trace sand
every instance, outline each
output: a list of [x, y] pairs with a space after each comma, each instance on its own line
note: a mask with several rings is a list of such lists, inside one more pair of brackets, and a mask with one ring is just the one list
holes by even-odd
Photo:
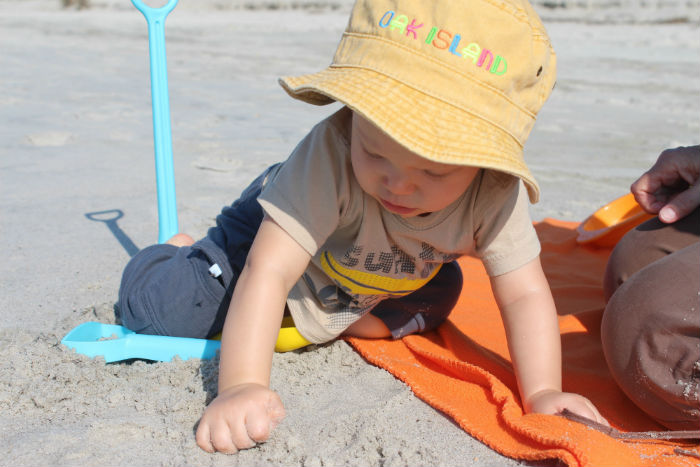
[[[0, 267], [0, 441], [0, 465], [449, 465], [506, 466], [520, 463], [501, 456], [465, 434], [448, 419], [413, 396], [408, 387], [361, 359], [344, 341], [274, 357], [272, 384], [284, 400], [288, 415], [269, 442], [234, 456], [206, 454], [194, 445], [193, 426], [216, 391], [217, 361], [132, 362], [112, 364], [75, 354], [58, 343], [68, 330], [85, 321], [115, 322], [112, 309], [124, 265], [137, 250], [157, 241], [156, 211], [146, 22], [127, 2], [93, 2], [93, 9], [62, 9], [57, 2], [0, 0], [0, 241], [9, 248]], [[328, 63], [347, 18], [348, 2], [318, 2], [314, 8], [239, 8], [213, 1], [198, 5], [183, 1], [168, 18], [166, 29], [174, 150], [180, 228], [196, 237], [203, 235], [222, 205], [229, 203], [262, 168], [284, 157], [312, 125], [337, 107], [315, 108], [292, 100], [277, 86], [276, 76], [317, 70]], [[532, 208], [533, 218], [554, 217], [579, 221], [605, 202], [625, 193], [629, 185], [665, 147], [697, 143], [699, 131], [700, 47], [696, 3], [689, 2], [679, 21], [657, 23], [648, 9], [645, 18], [609, 23], [609, 15], [589, 12], [589, 21], [563, 21], [571, 11], [542, 10], [559, 57], [559, 80], [555, 93], [542, 112], [526, 150], [526, 158], [542, 186], [542, 202]]]

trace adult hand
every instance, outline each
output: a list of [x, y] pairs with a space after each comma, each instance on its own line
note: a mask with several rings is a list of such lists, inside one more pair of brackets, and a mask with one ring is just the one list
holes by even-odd
[[218, 451], [223, 453], [232, 454], [239, 450], [251, 448], [260, 442], [267, 440], [271, 431], [279, 424], [284, 417], [285, 413], [283, 405], [278, 395], [263, 385], [255, 384], [242, 384], [227, 389], [219, 394], [206, 409], [200, 421], [196, 434], [196, 440], [199, 447], [208, 452]]
[[692, 146], [669, 149], [662, 152], [653, 166], [636, 181], [631, 185], [631, 190], [637, 201], [643, 209], [651, 214], [657, 214], [661, 222], [670, 223], [677, 221], [691, 212], [700, 205], [700, 146]]

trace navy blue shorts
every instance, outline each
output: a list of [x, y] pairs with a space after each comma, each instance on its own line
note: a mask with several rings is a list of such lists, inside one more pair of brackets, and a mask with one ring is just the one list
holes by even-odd
[[[221, 332], [233, 290], [245, 263], [247, 255], [264, 215], [257, 198], [272, 166], [253, 182], [231, 206], [224, 208], [205, 238], [185, 248], [166, 244], [153, 245], [138, 252], [127, 265], [123, 273], [116, 310], [117, 317], [125, 327], [140, 333], [201, 338], [206, 338]], [[386, 324], [395, 339], [413, 333], [431, 331], [445, 320], [456, 303], [462, 288], [462, 276], [458, 265], [454, 262], [444, 265], [432, 280], [418, 291], [404, 297], [382, 301], [372, 312]]]

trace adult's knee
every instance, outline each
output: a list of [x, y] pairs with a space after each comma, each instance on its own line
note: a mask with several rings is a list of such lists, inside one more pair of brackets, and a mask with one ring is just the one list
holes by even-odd
[[698, 285], [700, 281], [700, 270], [697, 266], [697, 259], [700, 254], [700, 244], [695, 244], [651, 264], [629, 277], [611, 297], [604, 312], [601, 329], [602, 346], [611, 374], [620, 387], [633, 402], [658, 422], [672, 429], [696, 428], [700, 420], [698, 389], [700, 374], [700, 311], [698, 307]]
[[641, 225], [653, 228], [644, 228], [638, 227], [629, 231], [615, 246], [608, 260], [603, 281], [603, 290], [606, 302], [623, 283], [636, 272], [667, 254], [667, 252], [660, 253], [658, 245], [657, 236], [653, 233], [660, 222], [656, 218]]

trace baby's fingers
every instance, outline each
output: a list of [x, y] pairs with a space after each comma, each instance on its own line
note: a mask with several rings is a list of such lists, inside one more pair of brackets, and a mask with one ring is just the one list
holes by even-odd
[[232, 454], [239, 450], [248, 449], [253, 447], [256, 445], [256, 441], [252, 439], [248, 431], [248, 427], [247, 422], [240, 421], [242, 422], [237, 423], [230, 426], [229, 442], [233, 444], [233, 450], [227, 450], [225, 451], [217, 448], [220, 452], [224, 452], [228, 454]]
[[239, 431], [238, 436], [234, 427], [223, 424], [223, 425], [212, 430], [210, 434], [210, 442], [214, 450], [214, 451], [226, 454], [235, 454], [239, 449], [243, 449], [250, 447], [254, 444], [245, 435], [245, 431], [242, 429], [243, 435], [241, 435]]
[[228, 426], [225, 422], [221, 421], [213, 426], [201, 420], [195, 436], [198, 447], [209, 453], [220, 452], [228, 454], [233, 454], [238, 451], [232, 439], [231, 432]]
[[567, 410], [578, 415], [606, 426], [610, 426], [608, 422], [600, 413], [594, 405], [587, 398], [579, 397], [564, 409]]
[[216, 452], [211, 441], [210, 429], [208, 424], [200, 420], [200, 423], [197, 429], [195, 437], [196, 442], [199, 447], [205, 451], [211, 453]]
[[245, 425], [248, 437], [255, 442], [265, 442], [269, 437], [271, 432], [281, 421], [285, 417], [284, 407], [278, 395], [271, 392], [266, 405], [260, 405], [256, 406], [247, 414]]
[[199, 447], [210, 453], [217, 452], [228, 454], [235, 454], [238, 450], [252, 447], [255, 443], [247, 436], [244, 423], [234, 423], [229, 424], [225, 419], [218, 419], [213, 416], [214, 420], [209, 422], [202, 419], [196, 433], [195, 438]]

